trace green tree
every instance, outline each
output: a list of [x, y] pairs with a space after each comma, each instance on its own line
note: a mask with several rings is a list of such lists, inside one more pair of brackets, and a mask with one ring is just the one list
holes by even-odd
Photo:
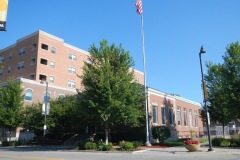
[[171, 133], [169, 128], [166, 126], [156, 126], [152, 128], [152, 135], [154, 139], [158, 139], [160, 144], [164, 142], [164, 140], [169, 139], [167, 138], [171, 137]]
[[13, 129], [18, 128], [21, 123], [21, 118], [22, 120], [21, 114], [21, 110], [23, 106], [24, 95], [22, 95], [23, 91], [23, 90], [21, 87], [21, 81], [19, 80], [15, 80], [9, 79], [6, 84], [6, 86], [0, 87], [0, 123], [2, 127], [7, 128], [10, 132], [11, 133]]
[[[68, 132], [74, 132], [74, 128], [75, 130], [80, 125], [83, 123], [78, 123], [84, 120], [79, 117], [77, 107], [78, 107], [76, 95], [67, 95], [69, 96], [59, 98], [55, 100], [51, 100], [50, 103], [50, 112], [48, 116], [47, 114], [46, 121], [47, 129], [57, 136], [61, 133]], [[37, 103], [30, 106], [26, 106], [23, 111], [23, 123], [22, 125], [23, 127], [33, 131], [38, 136], [42, 135], [43, 131], [44, 119], [44, 115], [42, 115], [42, 105], [41, 103]], [[57, 137], [55, 138], [59, 138], [61, 137]]]
[[22, 111], [22, 127], [34, 132], [36, 136], [41, 136], [43, 133], [43, 128], [44, 122], [43, 120], [44, 116], [42, 114], [42, 104], [40, 103], [35, 103], [37, 104], [33, 104], [30, 106], [25, 106]]
[[104, 125], [105, 131], [105, 141], [108, 145], [108, 135], [109, 125], [119, 124], [124, 123], [130, 123], [133, 125], [139, 125], [139, 118], [143, 116], [143, 104], [144, 96], [145, 95], [141, 94], [142, 89], [140, 85], [134, 82], [135, 77], [134, 72], [131, 68], [134, 64], [133, 60], [130, 56], [129, 53], [124, 50], [121, 45], [117, 47], [113, 44], [109, 46], [107, 40], [100, 41], [100, 47], [98, 48], [94, 45], [91, 46], [89, 50], [90, 55], [88, 60], [85, 64], [83, 68], [83, 75], [80, 77], [85, 88], [83, 92], [80, 93], [82, 106], [84, 106], [83, 110], [95, 120], [95, 122], [100, 122]]
[[[236, 43], [231, 44], [225, 49], [227, 50], [223, 59], [224, 60], [223, 64], [213, 64], [211, 61], [206, 64], [208, 70], [207, 75], [204, 76], [206, 82], [208, 94], [208, 109], [211, 119], [211, 121], [215, 122], [219, 122], [223, 125], [223, 129], [229, 122], [239, 117], [239, 111], [240, 111], [239, 107], [240, 103], [239, 104], [240, 95], [239, 91], [240, 91], [239, 87], [240, 83], [240, 47], [237, 41]], [[205, 115], [205, 109], [204, 107], [201, 114], [203, 118]], [[224, 129], [223, 132], [224, 134]]]

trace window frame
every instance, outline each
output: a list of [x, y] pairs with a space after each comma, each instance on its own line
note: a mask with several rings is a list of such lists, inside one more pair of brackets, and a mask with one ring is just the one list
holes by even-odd
[[69, 60], [76, 61], [77, 60], [77, 56], [75, 54], [71, 53], [69, 53], [68, 58]]
[[184, 120], [184, 126], [188, 126], [188, 122], [187, 119], [188, 121], [187, 116], [187, 108], [183, 108]]
[[177, 106], [177, 123], [180, 127], [182, 125], [182, 121], [181, 116], [182, 118], [181, 111], [181, 107], [179, 106]]
[[[32, 101], [33, 91], [32, 89], [28, 88], [26, 89], [25, 90], [25, 95], [24, 100], [27, 101]], [[30, 93], [27, 92], [30, 91]], [[29, 93], [30, 95], [31, 96], [28, 95]], [[26, 98], [29, 97], [29, 99]]]
[[25, 65], [24, 62], [24, 61], [20, 62], [18, 64], [18, 70], [23, 70]]
[[166, 125], [166, 106], [162, 106], [161, 108], [162, 122], [163, 125]]
[[157, 105], [152, 105], [152, 118], [153, 124], [158, 124], [158, 109]]

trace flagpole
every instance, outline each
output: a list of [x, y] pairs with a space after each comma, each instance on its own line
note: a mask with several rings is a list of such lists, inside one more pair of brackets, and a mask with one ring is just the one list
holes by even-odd
[[146, 83], [146, 67], [145, 52], [144, 36], [144, 32], [143, 17], [143, 12], [140, 17], [141, 21], [142, 38], [142, 50], [143, 58], [144, 74], [144, 87], [145, 101], [146, 117], [146, 141], [145, 145], [147, 146], [151, 146], [151, 144], [149, 140], [149, 124], [148, 120], [149, 122], [148, 115], [149, 115], [148, 110], [148, 95]]

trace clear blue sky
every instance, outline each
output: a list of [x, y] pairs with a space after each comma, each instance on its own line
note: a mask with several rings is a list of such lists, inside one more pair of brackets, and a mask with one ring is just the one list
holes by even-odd
[[[203, 97], [201, 87], [201, 78], [199, 57], [198, 54], [202, 44], [207, 53], [202, 56], [204, 71], [206, 73], [205, 62], [210, 61], [217, 63], [222, 63], [222, 57], [226, 50], [226, 46], [234, 42], [239, 41], [240, 35], [240, 0], [169, 0], [143, 0], [143, 11], [145, 38], [146, 66], [147, 74], [147, 85], [158, 90], [169, 93], [175, 93], [180, 95], [185, 98], [198, 102], [202, 102]], [[117, 45], [121, 43], [124, 48], [129, 51], [135, 62], [134, 68], [143, 71], [143, 66], [140, 17], [136, 12], [134, 4], [136, 0], [35, 0], [9, 0], [7, 20], [7, 32], [0, 32], [0, 50], [16, 42], [16, 40], [38, 30], [42, 30], [61, 38], [67, 43], [87, 51], [91, 44], [98, 44], [103, 38]]]

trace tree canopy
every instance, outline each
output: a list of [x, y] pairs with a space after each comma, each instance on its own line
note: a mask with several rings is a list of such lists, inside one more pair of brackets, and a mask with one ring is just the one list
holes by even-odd
[[139, 118], [143, 116], [144, 112], [143, 107], [144, 97], [141, 86], [135, 82], [134, 70], [132, 68], [134, 62], [129, 53], [123, 49], [121, 45], [115, 46], [116, 44], [108, 45], [108, 41], [104, 40], [100, 42], [100, 47], [98, 48], [93, 44], [89, 50], [90, 55], [88, 60], [85, 64], [83, 68], [83, 75], [80, 77], [85, 88], [83, 92], [79, 93], [81, 96], [81, 102], [84, 106], [83, 110], [85, 110], [88, 115], [95, 119], [96, 122], [101, 122], [98, 124], [104, 124], [105, 128], [105, 133], [106, 143], [108, 143], [108, 128], [109, 124], [129, 123], [133, 125], [139, 125]]
[[211, 117], [211, 121], [220, 122], [224, 126], [230, 122], [240, 117], [240, 79], [240, 46], [238, 42], [229, 45], [226, 49], [225, 55], [223, 56], [223, 60], [224, 60], [223, 64], [213, 64], [211, 61], [206, 64], [208, 71], [206, 75], [205, 74], [205, 79], [209, 95], [208, 100], [208, 107], [209, 113]]
[[24, 95], [22, 95], [23, 91], [23, 90], [21, 87], [21, 81], [19, 80], [15, 80], [9, 79], [6, 84], [5, 86], [0, 87], [0, 126], [7, 128], [11, 131], [14, 128], [19, 127], [19, 126], [21, 123], [22, 118], [21, 115], [21, 110], [23, 106]]

